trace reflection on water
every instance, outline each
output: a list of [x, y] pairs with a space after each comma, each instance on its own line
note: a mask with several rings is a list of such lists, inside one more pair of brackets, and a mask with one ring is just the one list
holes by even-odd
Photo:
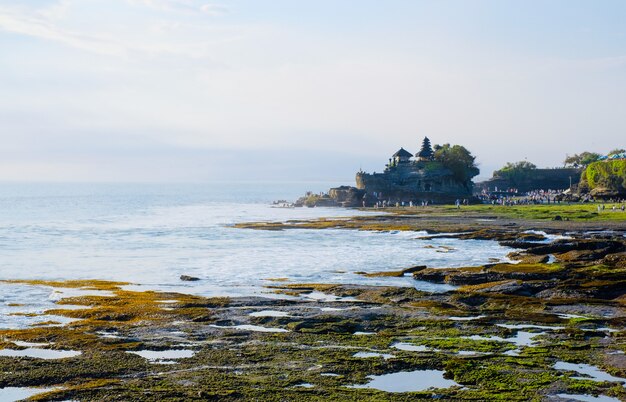
[[577, 401], [588, 402], [620, 402], [620, 400], [616, 398], [610, 397], [604, 395], [594, 396], [590, 395], [574, 394], [557, 394], [556, 396], [565, 400]]
[[193, 350], [182, 350], [184, 349], [176, 350], [172, 349], [172, 350], [157, 351], [147, 350], [136, 351], [132, 351], [126, 352], [138, 355], [150, 361], [155, 362], [168, 364], [170, 360], [193, 357], [195, 353]]
[[388, 354], [373, 352], [358, 352], [353, 355], [353, 357], [360, 358], [382, 358], [386, 360], [395, 357], [393, 354]]
[[280, 328], [275, 328], [258, 326], [254, 325], [236, 325], [228, 326], [212, 325], [208, 325], [211, 327], [221, 329], [232, 329], [246, 331], [260, 332], [273, 333], [282, 333], [289, 332], [288, 330]]
[[353, 385], [352, 388], [372, 388], [387, 392], [414, 392], [421, 391], [433, 388], [447, 388], [458, 384], [451, 380], [445, 379], [443, 376], [444, 372], [437, 370], [417, 370], [415, 371], [394, 373], [375, 376], [367, 376], [371, 379], [367, 384], [361, 385]]
[[6, 402], [22, 400], [33, 396], [39, 394], [52, 391], [55, 388], [39, 388], [17, 387], [8, 387], [4, 388], [0, 388], [0, 401], [6, 401]]
[[577, 379], [585, 379], [595, 381], [625, 382], [626, 382], [625, 378], [616, 377], [609, 374], [601, 370], [597, 367], [591, 365], [585, 364], [578, 364], [565, 362], [557, 362], [553, 367], [558, 370], [574, 371], [581, 374], [585, 375], [585, 377], [571, 377]]
[[62, 350], [58, 350], [35, 348], [29, 348], [21, 350], [4, 349], [0, 350], [0, 356], [11, 357], [26, 357], [42, 359], [59, 359], [79, 356], [81, 353], [80, 351]]

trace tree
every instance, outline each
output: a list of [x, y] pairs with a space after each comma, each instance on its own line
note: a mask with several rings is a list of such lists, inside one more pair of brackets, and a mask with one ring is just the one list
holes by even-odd
[[527, 171], [537, 169], [536, 165], [530, 162], [526, 161], [520, 161], [515, 163], [507, 162], [507, 164], [499, 171]]
[[586, 151], [579, 154], [575, 154], [571, 156], [567, 155], [564, 161], [564, 165], [578, 168], [579, 167], [583, 167], [588, 165], [593, 162], [597, 161], [601, 156], [600, 154]]
[[475, 163], [475, 157], [464, 146], [445, 144], [441, 146], [435, 145], [434, 160], [439, 162], [447, 168], [451, 170], [454, 176], [458, 181], [466, 183], [470, 181], [475, 176], [479, 174], [479, 170]]
[[615, 160], [600, 161], [592, 163], [586, 168], [581, 177], [580, 187], [588, 190], [601, 189], [610, 193], [615, 193], [623, 195], [626, 194], [626, 160], [619, 159]]
[[610, 156], [618, 154], [625, 153], [626, 151], [625, 149], [621, 149], [617, 148], [609, 152], [607, 155]]
[[521, 161], [513, 163], [509, 162], [502, 168], [498, 170], [493, 173], [494, 177], [502, 178], [507, 180], [514, 185], [516, 185], [520, 183], [530, 175], [533, 170], [537, 169], [536, 165], [530, 162], [526, 161]]

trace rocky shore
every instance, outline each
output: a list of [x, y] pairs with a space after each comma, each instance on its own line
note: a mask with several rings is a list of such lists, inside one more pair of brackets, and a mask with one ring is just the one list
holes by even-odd
[[[397, 213], [348, 219], [240, 224], [241, 228], [270, 230], [342, 228], [346, 229], [426, 231], [432, 236], [495, 240], [516, 250], [509, 257], [515, 262], [454, 269], [415, 267], [363, 275], [412, 276], [415, 280], [451, 284], [455, 289], [444, 293], [428, 293], [409, 288], [319, 284], [289, 284], [277, 279], [270, 288], [277, 298], [206, 298], [176, 293], [130, 291], [125, 284], [99, 281], [44, 282], [17, 281], [23, 285], [81, 289], [91, 294], [61, 298], [55, 310], [43, 312], [51, 318], [35, 327], [0, 331], [0, 386], [7, 390], [29, 390], [32, 400], [180, 400], [261, 400], [266, 401], [317, 400], [402, 401], [428, 399], [452, 400], [563, 401], [601, 396], [610, 401], [626, 400], [626, 225], [620, 220], [582, 220], [522, 219], [469, 212], [461, 215], [442, 211], [427, 214]], [[33, 351], [59, 352], [58, 358], [39, 358]], [[61, 325], [55, 317], [70, 318], [71, 322]]]

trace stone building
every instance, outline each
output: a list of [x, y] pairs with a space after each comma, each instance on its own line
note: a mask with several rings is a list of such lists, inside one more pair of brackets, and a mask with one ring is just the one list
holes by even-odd
[[382, 173], [366, 173], [361, 171], [356, 174], [356, 188], [363, 191], [368, 204], [372, 204], [378, 200], [385, 200], [393, 202], [416, 202], [427, 201], [441, 203], [452, 203], [457, 199], [469, 199], [472, 195], [472, 187], [473, 183], [469, 180], [464, 182], [458, 180], [452, 171], [434, 158], [434, 152], [428, 138], [424, 138], [421, 149], [414, 156], [403, 148], [393, 154]]

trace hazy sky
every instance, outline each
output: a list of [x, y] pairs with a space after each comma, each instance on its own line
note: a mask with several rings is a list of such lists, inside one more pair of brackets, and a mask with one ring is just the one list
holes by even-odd
[[477, 156], [485, 177], [505, 162], [528, 159], [540, 166], [558, 166], [566, 154], [589, 150], [604, 152], [616, 147], [626, 147], [626, 1], [580, 1], [312, 0], [0, 0], [0, 180], [154, 181], [236, 179], [301, 180], [352, 179], [356, 169], [381, 170], [388, 157], [401, 146], [415, 153], [426, 135], [435, 143], [463, 144]]

